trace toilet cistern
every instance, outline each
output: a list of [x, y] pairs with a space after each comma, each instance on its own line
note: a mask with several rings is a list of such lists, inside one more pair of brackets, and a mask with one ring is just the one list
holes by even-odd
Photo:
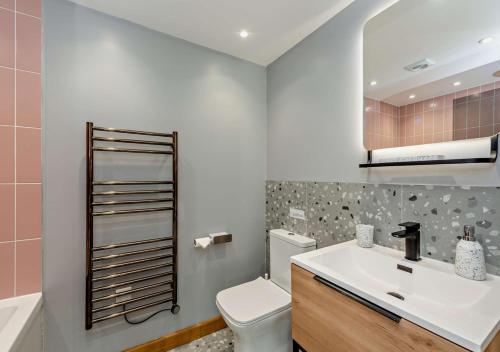
[[234, 334], [234, 352], [240, 352], [271, 351], [276, 352], [290, 352], [292, 348], [291, 325], [291, 256], [307, 252], [316, 249], [316, 241], [308, 237], [292, 233], [282, 229], [270, 230], [270, 279], [266, 280], [261, 277], [249, 282], [223, 290], [216, 295], [216, 304], [225, 321]]

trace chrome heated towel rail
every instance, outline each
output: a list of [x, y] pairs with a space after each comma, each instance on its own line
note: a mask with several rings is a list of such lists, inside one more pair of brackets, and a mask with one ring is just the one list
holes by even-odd
[[[91, 329], [95, 323], [124, 316], [128, 323], [127, 314], [156, 309], [151, 315], [168, 308], [175, 315], [180, 309], [177, 303], [177, 242], [178, 158], [178, 132], [162, 133], [99, 127], [95, 127], [92, 122], [87, 122], [86, 129], [87, 160], [86, 201], [86, 330]], [[127, 153], [165, 156], [164, 163], [171, 163], [172, 177], [168, 180], [95, 180], [94, 153]], [[144, 213], [159, 213], [171, 217], [171, 228], [166, 229], [165, 233], [153, 236], [138, 234], [134, 240], [109, 243], [103, 240], [101, 245], [95, 246], [94, 221], [96, 217], [136, 216]], [[122, 137], [131, 135], [143, 136], [138, 138]], [[134, 148], [125, 147], [132, 144]]]

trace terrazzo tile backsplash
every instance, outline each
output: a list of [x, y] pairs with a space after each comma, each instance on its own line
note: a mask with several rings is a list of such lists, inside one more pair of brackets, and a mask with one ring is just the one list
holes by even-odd
[[[375, 243], [404, 251], [404, 240], [392, 237], [391, 233], [401, 229], [397, 224], [408, 221], [415, 221], [421, 223], [421, 255], [453, 264], [456, 245], [463, 233], [463, 225], [475, 225], [477, 239], [484, 247], [488, 273], [500, 275], [500, 212], [500, 187], [421, 186], [405, 185], [387, 185], [348, 183], [273, 181], [268, 181], [266, 185], [266, 230], [281, 228], [316, 239], [319, 248], [354, 239], [355, 235], [355, 225], [359, 223], [375, 225], [374, 236]], [[293, 219], [289, 215], [290, 208], [305, 210], [306, 220]]]

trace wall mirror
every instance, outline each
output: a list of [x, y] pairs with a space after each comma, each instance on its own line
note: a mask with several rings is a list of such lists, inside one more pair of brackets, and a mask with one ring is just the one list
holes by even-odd
[[369, 150], [489, 137], [500, 132], [500, 0], [401, 0], [371, 19], [364, 28], [364, 146]]

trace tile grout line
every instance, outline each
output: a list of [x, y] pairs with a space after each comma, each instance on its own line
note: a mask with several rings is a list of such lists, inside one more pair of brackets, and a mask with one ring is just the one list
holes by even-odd
[[[0, 241], [0, 244], [12, 243], [19, 242], [27, 242], [31, 241], [40, 240], [43, 238], [41, 237], [36, 237], [32, 238], [20, 239], [13, 241], [15, 240], [7, 241]], [[37, 236], [39, 236], [38, 234]]]
[[15, 8], [14, 9], [10, 9], [6, 7], [0, 6], [0, 10], [4, 10], [9, 12], [13, 12], [15, 15], [16, 13], [21, 14], [30, 17], [38, 19], [42, 20], [41, 19], [41, 17], [38, 17], [24, 12], [18, 11], [17, 10], [17, 4], [15, 4]]
[[39, 183], [20, 182], [16, 183], [17, 182], [12, 183], [8, 183], [8, 182], [6, 183], [0, 183], [0, 185], [17, 185], [15, 184], [20, 185], [40, 185], [43, 184], [39, 182]]
[[[17, 71], [28, 73], [34, 74], [37, 75], [41, 75], [41, 73], [33, 71], [26, 70], [22, 69], [17, 69]], [[15, 68], [13, 67], [11, 67], [0, 65], [1, 70], [2, 69], [15, 70]]]
[[0, 124], [0, 127], [10, 127], [19, 128], [30, 129], [41, 130], [41, 127], [33, 127], [18, 125], [6, 125]]
[[[17, 290], [17, 183], [16, 185], [17, 179], [17, 131], [14, 126], [14, 279], [14, 296], [16, 296]], [[14, 125], [17, 125], [17, 60], [17, 16], [16, 12], [17, 8], [17, 0], [14, 0]]]

